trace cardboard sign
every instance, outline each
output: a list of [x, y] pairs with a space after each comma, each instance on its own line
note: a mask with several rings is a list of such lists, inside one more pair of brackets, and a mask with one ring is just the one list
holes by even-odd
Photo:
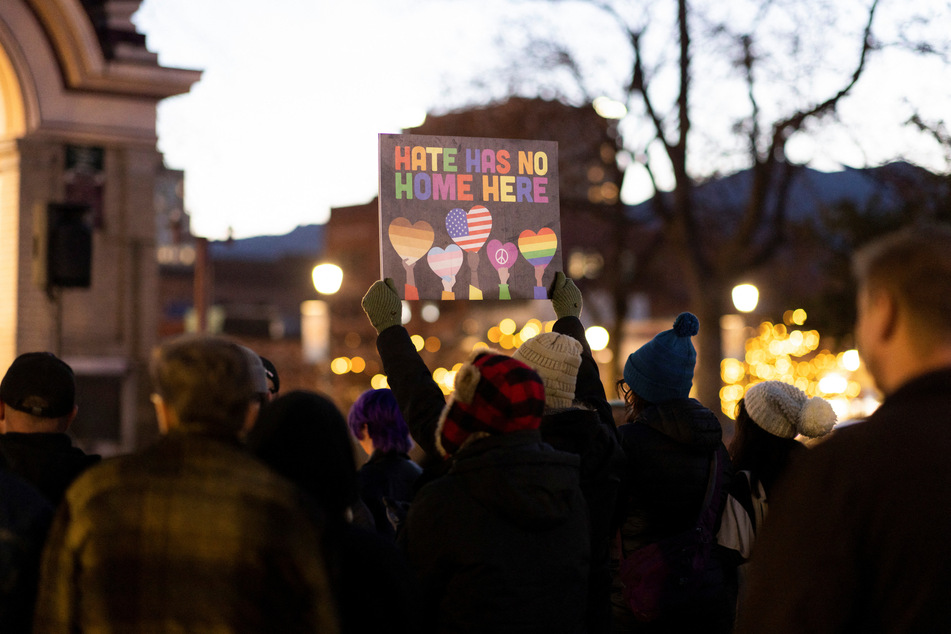
[[463, 137], [381, 134], [379, 138], [380, 154], [380, 239], [382, 276], [395, 279], [404, 299], [546, 299], [555, 272], [562, 269], [560, 216], [556, 142]]

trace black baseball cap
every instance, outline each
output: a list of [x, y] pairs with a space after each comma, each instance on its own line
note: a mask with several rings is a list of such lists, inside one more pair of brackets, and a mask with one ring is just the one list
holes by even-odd
[[59, 418], [67, 415], [73, 411], [75, 404], [75, 377], [71, 367], [50, 352], [29, 352], [18, 356], [11, 365], [0, 383], [0, 401], [17, 410], [44, 418]]

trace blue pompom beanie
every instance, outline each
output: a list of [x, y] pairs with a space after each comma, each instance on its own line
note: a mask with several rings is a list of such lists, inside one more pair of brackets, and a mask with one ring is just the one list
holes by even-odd
[[624, 367], [624, 380], [632, 391], [649, 402], [656, 404], [676, 399], [687, 398], [691, 389], [696, 361], [696, 352], [690, 338], [699, 332], [699, 322], [696, 316], [687, 311], [677, 316], [672, 329], [660, 333], [629, 356]]

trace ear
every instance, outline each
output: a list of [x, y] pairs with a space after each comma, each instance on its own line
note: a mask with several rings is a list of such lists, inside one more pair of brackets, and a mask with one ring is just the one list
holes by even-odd
[[900, 307], [894, 295], [886, 291], [880, 291], [873, 300], [878, 318], [877, 319], [878, 333], [882, 341], [892, 340], [896, 335], [902, 317]]
[[256, 421], [262, 405], [256, 400], [250, 403], [247, 412], [245, 416], [245, 420], [240, 433], [242, 436], [248, 433], [254, 425]]
[[74, 405], [73, 409], [67, 416], [65, 420], [65, 424], [62, 430], [64, 432], [69, 429], [74, 420], [78, 413], [78, 405]]
[[151, 396], [151, 401], [155, 409], [159, 430], [162, 435], [167, 434], [170, 429], [169, 412], [168, 406], [161, 396], [153, 393]]

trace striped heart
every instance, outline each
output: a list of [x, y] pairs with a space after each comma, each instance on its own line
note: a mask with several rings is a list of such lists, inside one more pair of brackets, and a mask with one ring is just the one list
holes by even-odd
[[556, 233], [550, 228], [542, 228], [537, 233], [531, 230], [525, 230], [519, 235], [518, 242], [518, 246], [519, 250], [525, 259], [534, 266], [545, 266], [550, 262], [556, 251], [558, 243]]
[[427, 261], [430, 267], [440, 278], [445, 279], [451, 278], [455, 276], [461, 268], [463, 261], [463, 254], [460, 247], [454, 244], [449, 244], [445, 250], [439, 247], [432, 247], [429, 251], [427, 257]]
[[430, 224], [421, 220], [413, 224], [407, 219], [403, 217], [399, 217], [391, 221], [388, 230], [389, 239], [394, 249], [403, 261], [411, 265], [425, 255], [434, 242], [434, 230]]

